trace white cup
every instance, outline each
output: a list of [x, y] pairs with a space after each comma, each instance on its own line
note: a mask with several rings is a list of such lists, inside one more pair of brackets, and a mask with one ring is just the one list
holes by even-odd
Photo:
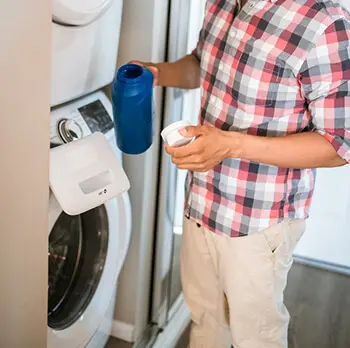
[[161, 133], [164, 142], [170, 146], [174, 147], [178, 147], [183, 146], [188, 144], [194, 140], [194, 137], [185, 137], [178, 131], [192, 125], [188, 122], [189, 121], [183, 120], [171, 124], [164, 129]]
[[[192, 125], [188, 121], [184, 120], [182, 121], [179, 121], [172, 124], [171, 124], [162, 130], [161, 135], [164, 142], [170, 146], [174, 147], [178, 147], [186, 145], [192, 142], [195, 138], [196, 137], [185, 137], [183, 136], [178, 132], [182, 129]], [[207, 175], [209, 171], [201, 173], [202, 174]]]

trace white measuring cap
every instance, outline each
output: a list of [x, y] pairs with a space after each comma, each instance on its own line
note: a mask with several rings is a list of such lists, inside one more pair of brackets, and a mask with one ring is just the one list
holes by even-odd
[[69, 215], [77, 215], [97, 207], [125, 192], [130, 188], [130, 183], [116, 155], [113, 151], [106, 138], [102, 133], [98, 132], [70, 143], [53, 148], [50, 152], [50, 187], [63, 211]]
[[186, 145], [193, 141], [194, 137], [185, 137], [181, 135], [179, 131], [184, 128], [185, 128], [192, 125], [188, 122], [189, 121], [183, 120], [171, 124], [164, 129], [161, 133], [161, 135], [165, 143], [173, 147], [178, 147]]

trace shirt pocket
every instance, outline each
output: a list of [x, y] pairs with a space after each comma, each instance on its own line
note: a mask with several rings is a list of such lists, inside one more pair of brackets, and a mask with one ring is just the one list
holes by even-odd
[[232, 88], [232, 98], [242, 105], [247, 107], [252, 106], [260, 108], [274, 108], [278, 102], [279, 92], [283, 89], [281, 85], [285, 70], [283, 62], [270, 56], [263, 54], [256, 55], [252, 53], [243, 52], [239, 57]]

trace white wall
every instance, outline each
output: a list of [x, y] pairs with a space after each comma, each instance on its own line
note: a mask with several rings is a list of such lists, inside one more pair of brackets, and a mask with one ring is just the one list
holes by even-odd
[[339, 0], [340, 4], [349, 10], [350, 8], [350, 0]]
[[299, 243], [295, 253], [298, 256], [309, 258], [316, 261], [331, 263], [346, 267], [350, 267], [350, 177], [350, 165], [338, 168], [326, 169], [318, 169], [317, 174], [315, 191], [311, 206], [310, 217], [307, 222], [307, 228], [305, 233]]
[[1, 281], [0, 286], [0, 348], [45, 348], [47, 331], [47, 241], [48, 163], [49, 135], [48, 129], [49, 121], [50, 32], [51, 28], [50, 6], [51, 2], [46, 0], [0, 0], [0, 74], [1, 78], [0, 99], [0, 232], [1, 239], [0, 266]]

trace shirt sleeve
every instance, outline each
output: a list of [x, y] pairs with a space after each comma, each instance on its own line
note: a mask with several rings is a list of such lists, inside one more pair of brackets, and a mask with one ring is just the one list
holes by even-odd
[[349, 43], [350, 37], [350, 22], [345, 19], [339, 19], [329, 26], [315, 45], [308, 55], [300, 71], [300, 77], [301, 89], [306, 101], [314, 130], [326, 138], [335, 148], [339, 156], [350, 163], [350, 47]]
[[203, 27], [200, 31], [198, 40], [197, 44], [195, 48], [192, 52], [192, 53], [197, 59], [200, 63], [202, 54], [204, 43], [204, 29]]

